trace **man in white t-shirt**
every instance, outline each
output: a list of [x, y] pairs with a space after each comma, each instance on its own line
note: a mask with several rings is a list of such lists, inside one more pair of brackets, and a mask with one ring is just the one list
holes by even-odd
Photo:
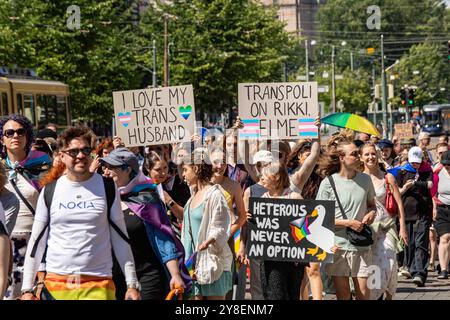
[[[96, 173], [90, 173], [89, 168], [92, 162], [91, 153], [95, 138], [92, 131], [85, 127], [73, 127], [66, 130], [62, 137], [61, 161], [66, 165], [66, 174], [57, 179], [52, 200], [48, 209], [45, 200], [45, 189], [41, 193], [38, 200], [32, 233], [25, 260], [22, 299], [29, 300], [34, 298], [33, 288], [36, 274], [46, 248], [46, 288], [53, 299], [86, 299], [105, 300], [114, 299], [115, 289], [112, 279], [112, 267], [113, 263], [112, 248], [125, 276], [128, 288], [125, 299], [136, 300], [140, 298], [138, 281], [136, 275], [133, 256], [129, 245], [126, 241], [127, 233], [121, 208], [119, 192], [114, 188], [115, 198], [110, 210], [111, 223], [108, 220], [107, 199], [103, 177]], [[115, 228], [119, 228], [122, 233], [121, 237]], [[44, 188], [50, 188], [49, 184]]]

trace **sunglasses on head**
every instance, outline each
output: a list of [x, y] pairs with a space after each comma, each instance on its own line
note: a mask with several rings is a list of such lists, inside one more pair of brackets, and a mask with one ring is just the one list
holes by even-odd
[[16, 130], [12, 129], [8, 129], [4, 131], [4, 136], [8, 137], [9, 138], [13, 137], [16, 132], [18, 136], [21, 137], [25, 136], [26, 132], [26, 129], [24, 128], [20, 128]]
[[80, 149], [77, 148], [71, 149], [70, 149], [63, 151], [61, 152], [63, 152], [74, 158], [77, 157], [77, 156], [80, 152], [86, 156], [88, 156], [91, 154], [92, 150], [92, 148], [88, 147]]

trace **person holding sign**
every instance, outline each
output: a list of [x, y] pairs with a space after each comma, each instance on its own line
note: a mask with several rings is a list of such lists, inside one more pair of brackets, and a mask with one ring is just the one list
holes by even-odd
[[193, 190], [193, 194], [184, 208], [182, 234], [182, 242], [185, 248], [186, 258], [189, 258], [196, 254], [196, 259], [193, 272], [195, 279], [193, 286], [193, 293], [195, 300], [223, 300], [225, 296], [232, 288], [232, 253], [228, 245], [228, 240], [230, 236], [231, 222], [231, 215], [229, 207], [223, 194], [223, 190], [219, 185], [210, 183], [213, 173], [212, 166], [206, 149], [197, 148], [191, 155], [182, 160], [183, 168], [183, 178]]
[[349, 233], [353, 231], [360, 232], [373, 222], [376, 216], [375, 191], [371, 180], [369, 176], [358, 171], [361, 163], [358, 147], [353, 143], [344, 139], [330, 147], [326, 156], [321, 159], [319, 165], [322, 175], [327, 176], [320, 185], [316, 200], [336, 200], [335, 213], [335, 223], [336, 227], [335, 236], [336, 245], [342, 248], [334, 257], [334, 262], [326, 266], [327, 274], [333, 277], [338, 300], [350, 300], [351, 296], [349, 278], [352, 278], [356, 293], [356, 300], [368, 300], [370, 296], [370, 291], [367, 284], [367, 280], [370, 274], [369, 267], [372, 261], [370, 245], [358, 246], [350, 242]]
[[[287, 262], [263, 260], [261, 263], [261, 279], [264, 298], [267, 300], [298, 300], [300, 295], [300, 287], [304, 272], [305, 265], [293, 262]], [[261, 180], [262, 184], [268, 191], [262, 195], [263, 198], [302, 199], [301, 194], [291, 191], [289, 177], [286, 168], [279, 163], [274, 162], [263, 168]]]

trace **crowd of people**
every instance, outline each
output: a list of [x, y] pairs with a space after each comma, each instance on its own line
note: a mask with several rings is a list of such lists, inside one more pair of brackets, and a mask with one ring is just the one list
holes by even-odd
[[[438, 269], [440, 280], [448, 279], [450, 247], [450, 157], [448, 137], [439, 138], [434, 160], [429, 150], [430, 136], [420, 132], [417, 143], [414, 138], [389, 140], [347, 130], [338, 131], [327, 141], [239, 140], [238, 129], [243, 126], [239, 118], [224, 136], [192, 136], [191, 142], [126, 148], [120, 137], [98, 139], [89, 128], [82, 126], [70, 127], [58, 134], [56, 126], [49, 125], [35, 133], [31, 122], [22, 115], [9, 115], [0, 120], [1, 157], [0, 184], [0, 298], [29, 300], [38, 299], [52, 300], [81, 299], [114, 300], [163, 299], [173, 290], [195, 300], [221, 300], [243, 295], [236, 294], [237, 282], [246, 282], [245, 277], [237, 277], [239, 268], [249, 269], [250, 297], [259, 300], [322, 300], [324, 292], [333, 293], [340, 300], [391, 300], [395, 295], [399, 276], [408, 278], [419, 287], [426, 285], [428, 271]], [[246, 256], [248, 225], [254, 222], [249, 202], [252, 197], [269, 198], [335, 200], [335, 234], [332, 263], [281, 262]]]

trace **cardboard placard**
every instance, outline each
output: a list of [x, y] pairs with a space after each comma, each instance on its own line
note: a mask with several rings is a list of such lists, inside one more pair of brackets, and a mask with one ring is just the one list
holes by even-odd
[[311, 262], [331, 263], [334, 259], [331, 249], [334, 245], [335, 207], [334, 201], [324, 201], [266, 198], [250, 198], [250, 210], [252, 214], [252, 219], [248, 224], [247, 251], [248, 257], [256, 257], [266, 260], [280, 261]]
[[117, 135], [120, 137], [127, 147], [152, 145], [172, 143], [189, 141], [195, 131], [195, 111], [193, 89], [192, 85], [184, 85], [186, 86], [166, 87], [151, 89], [134, 90], [113, 92], [115, 122]]
[[239, 106], [239, 116], [244, 124], [244, 128], [239, 130], [239, 138], [244, 139], [287, 139], [314, 138], [318, 138], [318, 129], [314, 124], [315, 120], [319, 115], [318, 90], [317, 82], [307, 82], [303, 83], [252, 83], [239, 84], [238, 94]]
[[400, 139], [409, 138], [414, 137], [413, 132], [413, 127], [411, 123], [403, 123], [401, 124], [396, 124], [394, 125], [395, 131], [395, 136], [399, 137], [397, 138]]

